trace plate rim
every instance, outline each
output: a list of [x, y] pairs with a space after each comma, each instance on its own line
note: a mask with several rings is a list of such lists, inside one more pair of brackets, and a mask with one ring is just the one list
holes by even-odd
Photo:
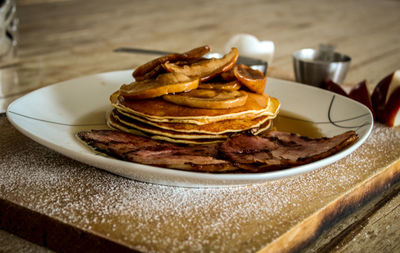
[[[368, 108], [360, 103], [344, 96], [329, 91], [292, 81], [269, 77], [267, 78], [279, 82], [286, 82], [290, 85], [301, 85], [301, 88], [313, 89], [346, 99], [363, 107], [369, 112], [368, 121], [370, 124], [365, 134], [350, 146], [340, 152], [317, 161], [304, 165], [276, 171], [256, 173], [240, 173], [236, 174], [228, 173], [217, 173], [219, 174], [188, 171], [158, 167], [125, 161], [110, 157], [100, 156], [93, 151], [87, 148], [87, 153], [82, 153], [70, 148], [57, 145], [38, 136], [30, 132], [13, 120], [14, 115], [24, 117], [12, 111], [13, 106], [23, 101], [33, 94], [39, 92], [45, 89], [54, 88], [61, 84], [72, 82], [76, 82], [84, 78], [96, 77], [102, 75], [114, 74], [115, 75], [124, 74], [132, 70], [120, 70], [116, 71], [104, 72], [75, 78], [68, 80], [55, 83], [30, 92], [14, 101], [8, 107], [6, 113], [8, 119], [15, 128], [26, 136], [38, 143], [72, 159], [109, 172], [115, 174], [144, 182], [173, 186], [198, 187], [222, 187], [260, 183], [301, 174], [329, 165], [347, 156], [361, 146], [369, 136], [373, 128], [374, 124], [372, 114]], [[201, 177], [200, 181], [209, 180], [209, 183], [203, 182], [204, 183], [171, 182], [168, 179], [166, 182], [141, 180], [133, 177], [127, 176], [93, 164], [107, 163], [113, 163], [122, 164], [123, 169], [127, 168], [133, 171], [137, 170], [150, 172], [151, 173], [156, 172], [165, 175], [174, 177]], [[230, 183], [226, 181], [255, 181], [244, 183]], [[217, 181], [224, 181], [218, 185]], [[73, 140], [78, 142], [78, 138]]]

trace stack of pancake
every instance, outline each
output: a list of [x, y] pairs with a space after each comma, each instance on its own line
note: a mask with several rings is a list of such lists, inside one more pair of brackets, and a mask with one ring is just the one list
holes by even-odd
[[[154, 139], [187, 144], [204, 144], [222, 142], [233, 134], [246, 131], [250, 134], [257, 135], [270, 128], [272, 119], [277, 116], [280, 104], [278, 100], [263, 93], [266, 79], [258, 73], [254, 73], [245, 66], [238, 67], [236, 63], [238, 51], [226, 55], [223, 59], [203, 59], [203, 54], [208, 51], [209, 47], [201, 47], [182, 54], [175, 54], [158, 58], [137, 68], [133, 75], [136, 80], [128, 85], [122, 85], [120, 89], [111, 95], [110, 99], [113, 110], [108, 116], [108, 126], [126, 132], [150, 137]], [[178, 77], [179, 81], [174, 81], [186, 85], [174, 86], [171, 93], [171, 82], [166, 85], [158, 83], [161, 76], [184, 74], [185, 78]], [[250, 85], [243, 84], [243, 79], [235, 77], [234, 73], [240, 72], [245, 74], [250, 81]], [[260, 82], [261, 87], [253, 87]], [[199, 73], [198, 69], [201, 67], [205, 67]], [[198, 100], [202, 103], [191, 103]], [[233, 88], [232, 83], [238, 84]], [[200, 50], [202, 54], [196, 54]], [[174, 76], [171, 80], [177, 80]], [[239, 103], [237, 97], [241, 97]]]

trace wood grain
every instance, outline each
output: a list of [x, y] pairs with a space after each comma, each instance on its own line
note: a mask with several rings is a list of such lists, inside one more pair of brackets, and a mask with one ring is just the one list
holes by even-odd
[[[393, 220], [386, 220], [386, 222], [375, 222], [385, 220], [385, 217], [396, 215], [396, 211], [398, 206], [400, 187], [400, 181], [394, 185], [390, 186], [391, 190], [379, 195], [360, 207], [353, 211], [350, 215], [342, 217], [342, 219], [327, 230], [313, 243], [306, 248], [303, 252], [344, 252], [348, 251], [357, 252], [363, 252], [366, 248], [371, 249], [374, 245], [383, 244], [387, 249], [396, 248], [397, 242], [389, 239], [396, 234], [397, 222]], [[373, 229], [379, 229], [381, 233], [374, 233], [374, 236], [370, 236]], [[378, 251], [381, 252], [397, 252], [389, 250], [390, 251]], [[374, 222], [370, 222], [373, 216]], [[357, 240], [357, 238], [362, 238], [362, 240]]]
[[357, 206], [364, 204], [391, 187], [394, 184], [400, 181], [400, 163], [396, 162], [391, 165], [382, 172], [354, 187], [351, 192], [347, 192], [333, 201], [325, 205], [323, 209], [319, 210], [315, 213], [287, 232], [264, 248], [259, 252], [295, 252], [305, 247], [310, 242], [318, 236], [325, 230], [331, 226], [335, 221], [341, 217], [345, 217], [355, 210]]

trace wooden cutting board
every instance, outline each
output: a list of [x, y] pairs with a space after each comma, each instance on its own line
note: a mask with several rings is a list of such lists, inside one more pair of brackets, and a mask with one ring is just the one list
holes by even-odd
[[120, 177], [69, 159], [42, 146], [25, 137], [10, 125], [3, 115], [0, 120], [1, 137], [0, 141], [0, 227], [36, 243], [58, 251], [93, 251], [100, 250], [178, 252], [184, 251], [249, 252], [259, 251], [268, 252], [292, 252], [304, 248], [334, 223], [398, 181], [400, 177], [400, 128], [392, 129], [379, 124], [375, 126], [371, 135], [363, 145], [352, 154], [333, 164], [302, 175], [269, 182], [262, 184], [237, 187], [194, 189], [156, 185], [139, 182]]

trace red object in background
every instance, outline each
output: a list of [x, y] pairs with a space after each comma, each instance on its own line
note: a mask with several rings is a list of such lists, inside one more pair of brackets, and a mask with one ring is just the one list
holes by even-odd
[[333, 92], [353, 99], [367, 106], [373, 114], [374, 119], [391, 127], [400, 125], [400, 70], [397, 70], [384, 78], [377, 84], [371, 96], [370, 97], [365, 80], [356, 85], [348, 94], [337, 84], [332, 81], [325, 81], [323, 88]]
[[383, 78], [377, 85], [374, 90], [371, 98], [373, 107], [377, 120], [388, 125], [392, 127], [400, 124], [400, 106], [400, 69]]
[[346, 93], [341, 87], [341, 86], [332, 81], [326, 81], [324, 84], [324, 88], [335, 93], [348, 97], [361, 103], [368, 107], [373, 114], [374, 114], [373, 109], [371, 102], [369, 93], [366, 85], [366, 81], [364, 80], [358, 84], [351, 90], [349, 94]]
[[370, 96], [366, 85], [366, 81], [364, 80], [358, 84], [350, 91], [349, 96], [351, 98], [363, 104], [368, 107], [375, 117], [374, 111], [372, 105]]
[[325, 89], [341, 95], [348, 97], [347, 93], [339, 86], [341, 85], [339, 85], [334, 82], [330, 80], [326, 81], [325, 81], [323, 86], [324, 88]]

